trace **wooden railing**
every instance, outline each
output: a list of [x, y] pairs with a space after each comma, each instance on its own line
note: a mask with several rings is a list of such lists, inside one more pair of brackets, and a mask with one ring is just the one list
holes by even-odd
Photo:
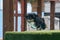
[[[13, 25], [14, 23], [13, 19], [14, 21], [13, 16], [17, 17], [16, 18], [16, 26], [15, 24], [16, 28], [15, 28], [17, 32], [18, 22], [17, 24], [18, 18], [18, 16], [21, 16], [21, 31], [25, 31], [26, 30], [25, 27], [26, 26], [25, 22], [25, 18], [24, 17], [27, 12], [27, 9], [26, 4], [27, 6], [26, 0], [21, 0], [21, 14], [18, 14], [18, 8], [17, 10], [18, 5], [17, 7], [18, 0], [16, 0], [16, 13], [14, 15], [14, 11], [13, 6], [14, 5], [13, 0], [7, 0], [5, 1], [3, 0], [4, 4], [3, 2], [4, 6], [3, 4], [3, 20], [4, 18], [3, 23], [4, 23], [3, 26], [4, 31], [13, 31], [14, 27]], [[55, 1], [50, 1], [51, 5], [50, 6], [50, 29], [53, 30], [54, 28], [54, 22], [55, 10]], [[38, 0], [37, 4], [38, 2], [37, 12], [39, 17], [41, 17], [42, 9], [43, 6], [42, 5], [44, 4], [43, 0]]]
[[[26, 21], [24, 17], [27, 12], [27, 6], [26, 8], [27, 2], [26, 0], [21, 0], [21, 14], [18, 14], [17, 4], [18, 0], [16, 0], [16, 14], [14, 14], [14, 10], [13, 6], [14, 4], [13, 0], [3, 0], [3, 34], [7, 31], [13, 31], [14, 30], [14, 15], [16, 18], [16, 25], [15, 26], [16, 26], [15, 30], [17, 31], [18, 23], [17, 24], [18, 18], [18, 16], [21, 16], [21, 31], [25, 31], [26, 29]], [[55, 0], [49, 2], [52, 4], [50, 6], [50, 29], [53, 30], [54, 30], [54, 23], [55, 11]], [[42, 5], [45, 3], [43, 1], [45, 0], [38, 0], [37, 4], [38, 2], [37, 12], [39, 17], [41, 17], [42, 9]]]

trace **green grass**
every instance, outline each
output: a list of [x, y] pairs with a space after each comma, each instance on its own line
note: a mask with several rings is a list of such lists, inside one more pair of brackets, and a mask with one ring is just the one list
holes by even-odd
[[53, 31], [55, 30], [48, 31], [44, 30], [46, 31], [35, 31], [25, 32], [27, 31], [23, 32], [6, 32], [5, 34], [5, 38], [3, 39], [8, 40], [60, 40], [60, 31], [57, 30]]

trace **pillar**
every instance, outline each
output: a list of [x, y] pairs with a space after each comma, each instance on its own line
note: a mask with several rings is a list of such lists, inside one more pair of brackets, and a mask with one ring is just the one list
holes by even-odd
[[54, 23], [55, 19], [54, 21], [55, 13], [55, 1], [50, 1], [51, 4], [50, 7], [51, 5], [50, 10], [50, 29], [53, 30], [54, 30]]
[[26, 29], [26, 23], [25, 16], [27, 12], [27, 0], [21, 0], [21, 31], [25, 31]]

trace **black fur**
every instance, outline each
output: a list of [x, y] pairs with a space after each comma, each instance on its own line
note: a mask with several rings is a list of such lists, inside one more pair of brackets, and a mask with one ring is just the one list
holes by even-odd
[[46, 28], [46, 24], [45, 23], [44, 18], [38, 17], [38, 15], [34, 13], [30, 14], [28, 14], [25, 16], [26, 20], [30, 19], [28, 20], [34, 19], [35, 24], [37, 28], [45, 29]]

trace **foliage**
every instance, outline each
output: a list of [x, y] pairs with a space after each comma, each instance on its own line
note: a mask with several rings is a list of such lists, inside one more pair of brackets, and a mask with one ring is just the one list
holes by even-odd
[[60, 31], [54, 30], [56, 31], [52, 30], [54, 31], [47, 31], [43, 30], [45, 31], [37, 31], [25, 32], [6, 32], [5, 35], [4, 40], [60, 40]]

